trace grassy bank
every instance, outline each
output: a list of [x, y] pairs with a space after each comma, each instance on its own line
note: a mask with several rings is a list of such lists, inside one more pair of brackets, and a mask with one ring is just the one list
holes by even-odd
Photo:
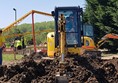
[[[3, 54], [3, 61], [8, 61], [6, 62], [10, 61], [13, 61], [14, 59], [14, 55], [12, 54]], [[18, 60], [22, 58], [24, 56], [22, 55], [16, 55], [16, 59]]]

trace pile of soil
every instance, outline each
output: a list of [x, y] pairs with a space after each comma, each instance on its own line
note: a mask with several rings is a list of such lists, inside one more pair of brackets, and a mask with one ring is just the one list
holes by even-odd
[[10, 66], [4, 66], [6, 65], [0, 66], [0, 82], [5, 83], [3, 82], [16, 83], [55, 83], [55, 78], [56, 80], [57, 75], [64, 76], [67, 78], [69, 83], [117, 83], [118, 81], [118, 59], [116, 58], [114, 58], [110, 60], [102, 60], [98, 58], [92, 58], [83, 56], [73, 55], [69, 55], [65, 58], [65, 62], [64, 63], [60, 63], [60, 58], [57, 58], [53, 60], [40, 60], [40, 62], [36, 62], [32, 57], [26, 58], [23, 59], [20, 63], [14, 64]]

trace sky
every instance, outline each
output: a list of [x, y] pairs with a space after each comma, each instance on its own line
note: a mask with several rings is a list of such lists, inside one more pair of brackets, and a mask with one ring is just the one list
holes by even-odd
[[[79, 6], [83, 8], [85, 7], [85, 0], [0, 0], [0, 11], [1, 9], [0, 16], [0, 28], [4, 28], [8, 26], [15, 21], [15, 11], [12, 9], [14, 8], [16, 9], [17, 15], [17, 19], [21, 18], [21, 17], [27, 13], [32, 10], [43, 11], [41, 12], [51, 13], [51, 11], [53, 11], [55, 7], [71, 6]], [[46, 16], [42, 15], [40, 15], [36, 14], [35, 16], [34, 14], [34, 22], [40, 22], [53, 20], [53, 18], [51, 17]], [[32, 19], [31, 15], [29, 16], [20, 23], [19, 24], [19, 25], [25, 23], [32, 23]]]

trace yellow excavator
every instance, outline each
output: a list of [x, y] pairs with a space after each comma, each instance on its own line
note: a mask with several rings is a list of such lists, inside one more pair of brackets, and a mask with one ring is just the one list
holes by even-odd
[[[97, 50], [106, 42], [107, 42], [108, 39], [118, 39], [118, 35], [116, 34], [110, 33], [112, 34], [107, 34], [103, 37], [101, 39], [98, 43], [95, 44], [94, 40], [93, 39], [93, 38], [88, 35], [82, 34], [85, 33], [86, 33], [87, 28], [89, 31], [87, 32], [91, 34], [93, 33], [91, 29], [90, 31], [87, 26], [85, 31], [83, 25], [81, 18], [82, 20], [82, 8], [78, 7], [57, 7], [56, 6], [55, 11], [52, 12], [52, 16], [54, 16], [55, 22], [55, 32], [51, 32], [47, 34], [47, 55], [50, 57], [60, 56], [61, 55], [62, 57], [67, 55], [69, 54], [73, 54], [84, 55], [88, 56], [101, 57], [101, 51]], [[71, 26], [69, 31], [68, 28], [68, 20], [66, 19], [70, 19], [71, 23], [69, 25]]]
[[[100, 53], [96, 48], [96, 47], [92, 38], [88, 37], [84, 35], [83, 34], [83, 26], [82, 19], [81, 21], [83, 15], [82, 14], [82, 8], [78, 7], [57, 7], [56, 6], [55, 11], [52, 12], [53, 17], [54, 15], [55, 23], [55, 32], [52, 32], [48, 33], [47, 38], [47, 55], [50, 57], [52, 57], [60, 55], [63, 57], [69, 54], [76, 54], [81, 55], [87, 53], [97, 53], [98, 56]], [[70, 22], [67, 21], [70, 20]]]

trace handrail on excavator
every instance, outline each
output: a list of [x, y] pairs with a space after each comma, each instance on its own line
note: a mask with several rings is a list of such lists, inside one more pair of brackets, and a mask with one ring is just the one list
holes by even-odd
[[3, 32], [7, 31], [8, 30], [14, 26], [16, 24], [17, 24], [27, 17], [31, 14], [35, 14], [34, 13], [45, 15], [48, 16], [52, 16], [52, 14], [47, 13], [39, 11], [33, 10], [32, 10], [26, 14], [11, 24], [5, 28], [4, 27]]

